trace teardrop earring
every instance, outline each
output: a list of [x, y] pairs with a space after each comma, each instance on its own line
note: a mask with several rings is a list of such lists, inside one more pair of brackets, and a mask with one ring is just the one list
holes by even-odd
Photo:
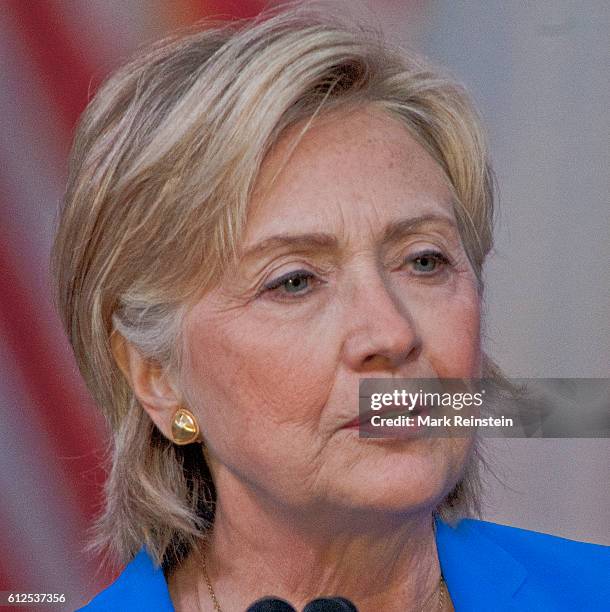
[[196, 441], [199, 435], [199, 427], [195, 416], [186, 408], [180, 407], [175, 412], [172, 419], [171, 429], [172, 439], [175, 444], [180, 445], [185, 445], [190, 444]]

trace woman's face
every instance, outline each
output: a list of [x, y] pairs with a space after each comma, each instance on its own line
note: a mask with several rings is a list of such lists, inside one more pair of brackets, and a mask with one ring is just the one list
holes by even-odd
[[187, 315], [185, 336], [191, 362], [187, 374], [191, 407], [200, 421], [220, 499], [225, 488], [242, 488], [284, 507], [309, 512], [321, 509], [400, 512], [430, 508], [458, 482], [472, 446], [471, 439], [359, 439], [358, 428], [344, 427], [358, 415], [359, 379], [369, 377], [472, 377], [480, 375], [480, 306], [475, 277], [456, 228], [450, 192], [441, 169], [398, 120], [374, 110], [363, 109], [348, 115], [330, 116], [318, 122], [306, 134], [270, 189], [270, 181], [286, 158], [300, 125], [283, 138], [265, 160], [252, 201], [238, 267], [227, 273], [219, 287], [204, 296]]

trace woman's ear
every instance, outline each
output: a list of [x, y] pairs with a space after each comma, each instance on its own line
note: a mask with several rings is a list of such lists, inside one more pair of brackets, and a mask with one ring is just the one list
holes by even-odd
[[173, 415], [182, 403], [182, 399], [176, 392], [163, 368], [154, 360], [144, 357], [136, 347], [115, 330], [112, 334], [110, 339], [112, 352], [118, 366], [127, 380], [140, 403], [156, 425], [168, 439], [172, 439], [171, 432], [171, 424]]

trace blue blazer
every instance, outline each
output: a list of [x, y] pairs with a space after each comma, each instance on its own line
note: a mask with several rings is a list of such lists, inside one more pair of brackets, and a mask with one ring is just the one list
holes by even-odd
[[[436, 541], [441, 568], [456, 612], [610, 612], [610, 547], [578, 542], [549, 535], [472, 519], [464, 519], [454, 528], [436, 519]], [[81, 610], [88, 612], [108, 611], [143, 612], [174, 612], [163, 571], [154, 565], [147, 551], [143, 549], [127, 566], [115, 582], [99, 594]]]

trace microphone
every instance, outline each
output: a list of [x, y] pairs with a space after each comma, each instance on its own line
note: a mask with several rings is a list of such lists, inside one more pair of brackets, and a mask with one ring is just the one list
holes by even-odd
[[313, 600], [307, 604], [303, 610], [303, 612], [358, 612], [356, 606], [348, 599], [341, 597], [334, 597], [330, 598], [320, 598]]
[[247, 608], [246, 612], [296, 612], [295, 608], [286, 601], [275, 597], [267, 596], [256, 601]]
[[[320, 598], [313, 600], [306, 605], [302, 612], [358, 612], [356, 606], [348, 599], [341, 597], [333, 597], [331, 598]], [[246, 612], [296, 612], [295, 608], [285, 600], [269, 596], [256, 601], [247, 608]]]

